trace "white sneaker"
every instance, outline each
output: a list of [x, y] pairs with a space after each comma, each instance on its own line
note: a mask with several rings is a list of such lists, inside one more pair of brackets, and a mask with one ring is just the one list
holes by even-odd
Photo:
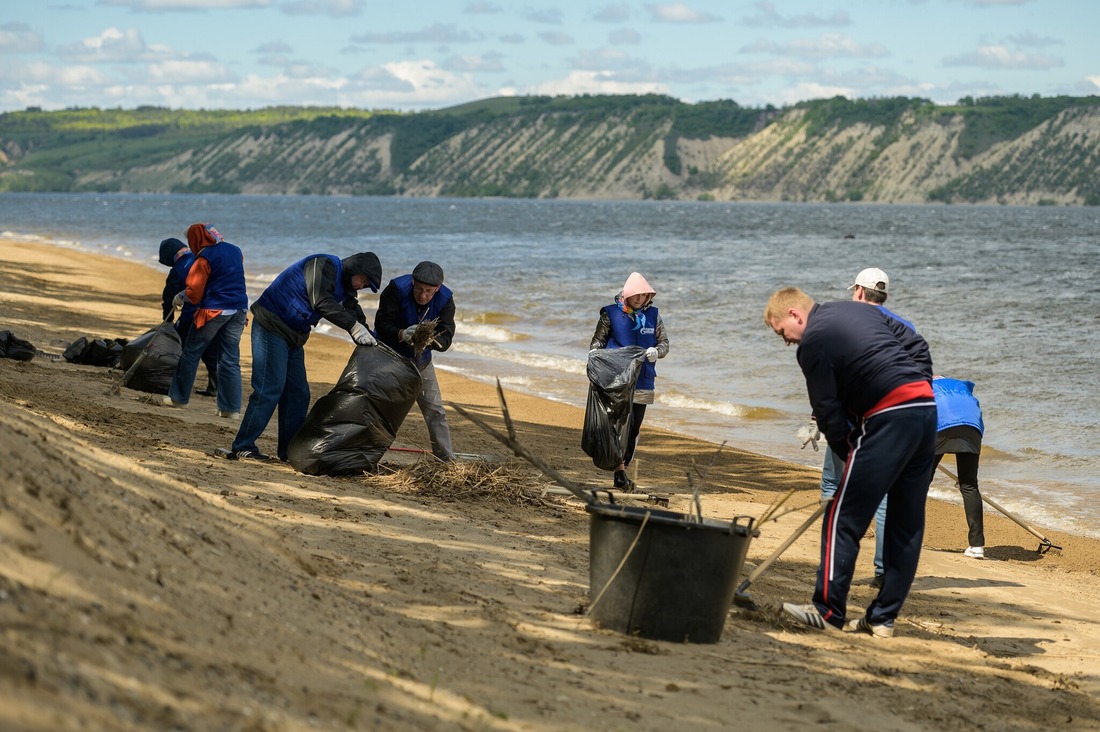
[[217, 416], [222, 418], [226, 418], [233, 421], [240, 421], [240, 412], [235, 412], [219, 410], [217, 412]]
[[178, 402], [174, 401], [170, 396], [163, 396], [160, 401], [162, 405], [169, 407], [178, 408], [186, 406], [185, 404]]
[[970, 546], [964, 551], [964, 555], [967, 557], [979, 559], [984, 559], [984, 547], [979, 547]]
[[783, 603], [782, 608], [783, 614], [811, 628], [819, 630], [836, 630], [836, 627], [826, 622], [814, 604], [797, 605], [792, 603]]

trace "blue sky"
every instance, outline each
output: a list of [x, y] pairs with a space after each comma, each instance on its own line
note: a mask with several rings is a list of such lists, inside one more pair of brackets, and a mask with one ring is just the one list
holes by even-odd
[[851, 98], [914, 96], [949, 104], [964, 96], [1100, 94], [1100, 52], [1095, 51], [1100, 12], [1098, 0], [689, 0], [666, 2], [435, 0], [4, 0], [0, 9], [0, 111], [78, 107], [257, 108], [274, 105], [313, 105], [410, 110], [434, 109], [500, 95], [658, 92], [689, 102], [730, 99], [750, 108], [841, 95]]

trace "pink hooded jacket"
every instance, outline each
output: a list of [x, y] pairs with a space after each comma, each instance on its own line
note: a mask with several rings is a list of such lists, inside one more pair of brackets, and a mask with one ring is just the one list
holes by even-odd
[[635, 295], [642, 294], [646, 294], [650, 296], [646, 299], [645, 305], [649, 303], [655, 295], [655, 291], [641, 274], [637, 272], [632, 272], [627, 279], [622, 289], [622, 297], [623, 301]]

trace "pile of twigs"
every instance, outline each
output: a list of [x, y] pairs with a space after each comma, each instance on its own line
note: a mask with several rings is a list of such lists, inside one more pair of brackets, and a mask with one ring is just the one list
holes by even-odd
[[449, 501], [480, 501], [526, 505], [551, 505], [548, 501], [541, 497], [542, 487], [535, 484], [536, 478], [530, 471], [480, 460], [443, 463], [435, 460], [422, 460], [410, 466], [404, 466], [387, 475], [379, 475], [389, 489], [399, 492]]
[[435, 337], [436, 328], [439, 322], [437, 318], [420, 322], [416, 325], [410, 345], [416, 356], [418, 357], [423, 354], [424, 350], [431, 345]]

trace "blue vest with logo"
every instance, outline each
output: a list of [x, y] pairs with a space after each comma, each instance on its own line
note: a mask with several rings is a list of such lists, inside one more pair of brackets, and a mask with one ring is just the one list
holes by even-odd
[[974, 387], [973, 382], [947, 378], [934, 378], [932, 384], [937, 411], [937, 431], [959, 426], [972, 426], [984, 435], [984, 424], [979, 402], [972, 392]]
[[[412, 293], [414, 280], [410, 273], [396, 278], [393, 281], [403, 307], [404, 327], [414, 326], [420, 322], [435, 319], [440, 315], [448, 302], [452, 299], [453, 293], [446, 285], [440, 285], [439, 289], [430, 301], [422, 309], [417, 304]], [[402, 355], [413, 360], [419, 368], [423, 368], [431, 359], [431, 347], [426, 348], [419, 358], [415, 358], [412, 348], [404, 342], [396, 344], [396, 350]]]
[[286, 268], [265, 290], [257, 301], [262, 307], [280, 318], [285, 324], [296, 332], [307, 334], [320, 319], [322, 315], [311, 306], [305, 284], [304, 268], [307, 261], [320, 256], [328, 259], [336, 266], [336, 283], [333, 296], [337, 302], [343, 303], [345, 296], [342, 280], [342, 263], [340, 258], [334, 255], [316, 254], [305, 257]]
[[[614, 349], [632, 345], [647, 348], [656, 346], [656, 326], [658, 315], [658, 307], [651, 305], [635, 313], [634, 319], [624, 313], [618, 303], [604, 307], [604, 311], [609, 315], [610, 331], [607, 347]], [[647, 360], [643, 365], [635, 388], [645, 390], [653, 390], [656, 372], [655, 365]], [[640, 318], [643, 326], [637, 328]]]
[[208, 246], [202, 249], [197, 256], [207, 259], [210, 263], [210, 274], [199, 307], [211, 310], [241, 310], [249, 308], [244, 275], [243, 258], [241, 250], [233, 244], [224, 241], [214, 245]]

